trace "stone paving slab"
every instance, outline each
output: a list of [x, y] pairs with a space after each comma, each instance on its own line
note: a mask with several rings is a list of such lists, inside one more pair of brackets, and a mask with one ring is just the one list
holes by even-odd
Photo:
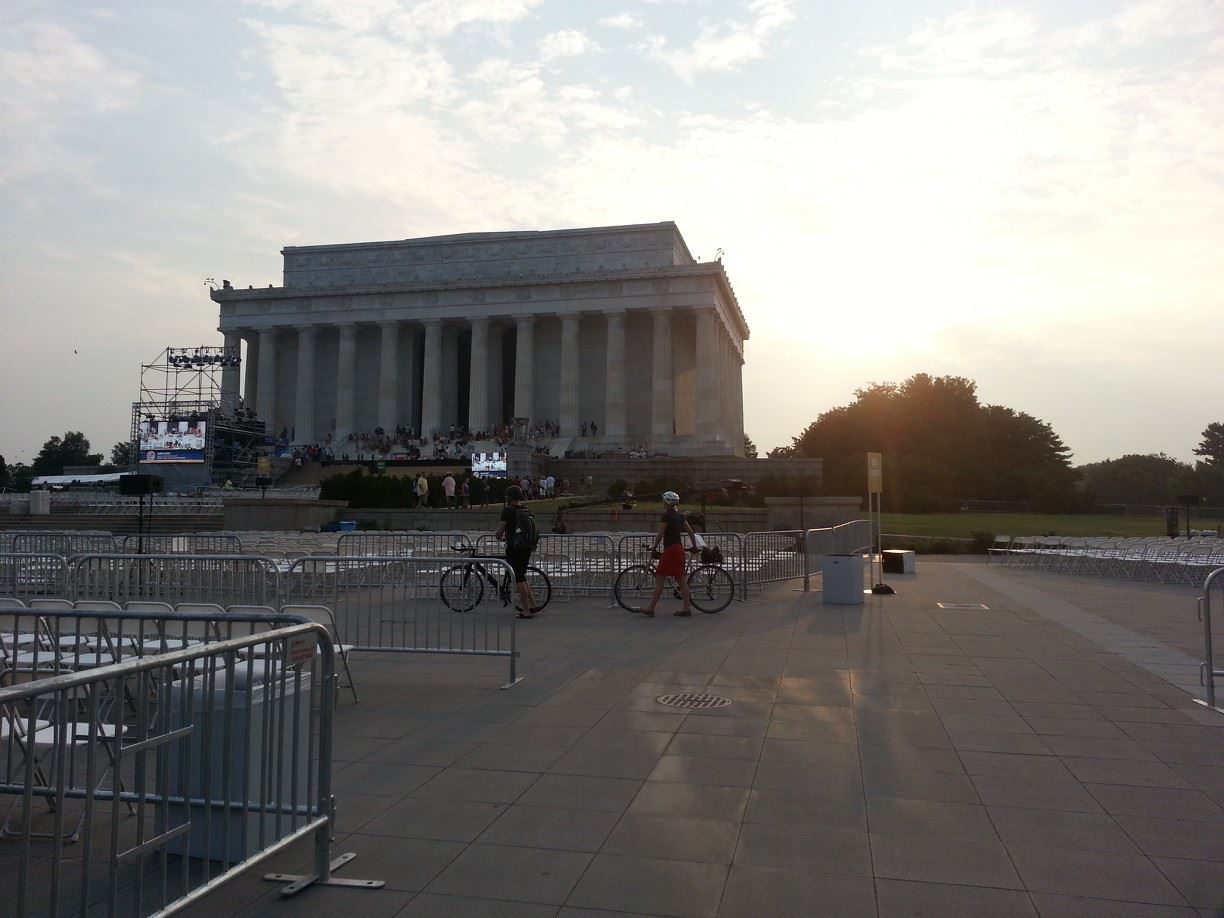
[[[190, 914], [421, 916], [766, 916], [783, 915], [1224, 916], [1224, 716], [1192, 703], [1190, 669], [1200, 645], [1194, 589], [987, 566], [978, 559], [920, 560], [917, 574], [892, 576], [896, 596], [869, 596], [863, 606], [831, 606], [787, 583], [714, 616], [641, 618], [594, 600], [558, 603], [518, 630], [523, 684], [501, 692], [505, 666], [492, 660], [364, 654], [353, 659], [363, 702], [341, 702], [336, 723], [337, 852], [358, 852], [341, 874], [386, 880], [384, 891], [313, 889], [286, 901], [253, 870], [186, 912]], [[731, 697], [729, 707], [691, 712], [662, 707], [658, 695], [688, 690]], [[276, 858], [277, 870], [304, 869], [310, 852], [303, 844]], [[983, 603], [988, 609], [940, 609], [939, 603]]]

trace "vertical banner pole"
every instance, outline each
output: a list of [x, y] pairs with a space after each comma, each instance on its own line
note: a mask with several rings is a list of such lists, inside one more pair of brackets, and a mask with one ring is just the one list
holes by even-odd
[[[867, 452], [867, 469], [869, 500], [869, 505], [874, 507], [873, 525], [874, 535], [872, 550], [872, 576], [873, 584], [871, 592], [877, 595], [890, 595], [895, 593], [894, 589], [883, 582], [882, 533], [882, 487], [883, 483], [882, 466], [882, 454], [877, 452]], [[879, 558], [880, 571], [878, 580], [875, 574], [875, 557]]]

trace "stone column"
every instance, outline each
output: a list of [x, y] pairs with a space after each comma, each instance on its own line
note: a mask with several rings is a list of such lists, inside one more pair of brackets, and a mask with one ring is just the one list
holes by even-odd
[[316, 334], [316, 328], [312, 326], [303, 326], [298, 328], [298, 357], [296, 379], [296, 406], [294, 428], [294, 441], [301, 443], [312, 443], [316, 440], [315, 425], [315, 398], [314, 385]]
[[519, 317], [516, 323], [517, 329], [515, 377], [514, 416], [531, 420], [534, 412], [534, 394], [533, 373], [534, 351], [534, 316]]
[[488, 369], [488, 404], [487, 419], [490, 429], [504, 422], [503, 373], [503, 339], [504, 327], [498, 324], [490, 324], [488, 350], [489, 354]]
[[579, 342], [580, 316], [575, 314], [561, 316], [560, 393], [560, 411], [559, 424], [561, 437], [575, 437], [579, 435], [580, 385]]
[[489, 336], [490, 320], [486, 317], [478, 317], [471, 320], [471, 334], [468, 421], [468, 428], [474, 434], [488, 430], [489, 400]]
[[450, 426], [459, 427], [459, 396], [458, 379], [460, 330], [458, 326], [444, 324], [442, 334], [442, 412], [439, 426], [448, 432]]
[[674, 387], [672, 357], [672, 315], [669, 309], [652, 309], [653, 323], [652, 413], [652, 438], [657, 441], [669, 439], [673, 435], [674, 415]]
[[266, 432], [274, 435], [280, 431], [276, 426], [275, 410], [276, 352], [276, 344], [277, 328], [264, 328], [259, 331], [259, 354], [257, 392], [257, 409], [260, 419], [264, 420]]
[[397, 393], [398, 377], [397, 366], [399, 346], [399, 323], [392, 321], [380, 323], [381, 339], [379, 374], [378, 426], [382, 427], [388, 436], [393, 436], [398, 422], [398, 404]]
[[442, 319], [432, 319], [425, 322], [425, 341], [424, 346], [421, 436], [432, 437], [441, 428], [442, 405]]
[[243, 402], [246, 409], [256, 409], [258, 393], [259, 339], [258, 332], [249, 332], [244, 336], [247, 343], [247, 353], [245, 361], [245, 377], [243, 389]]
[[715, 438], [719, 435], [718, 416], [717, 362], [718, 358], [718, 318], [714, 309], [703, 309], [696, 312], [696, 354], [697, 376], [696, 433], [700, 438]]
[[625, 326], [626, 316], [624, 311], [606, 312], [607, 330], [606, 375], [606, 406], [603, 430], [604, 437], [611, 441], [621, 442], [625, 439], [626, 418], [625, 393]]
[[735, 443], [737, 455], [742, 455], [744, 440], [742, 377], [743, 358], [737, 353], [733, 353], [732, 372], [732, 406], [736, 439]]
[[339, 326], [336, 393], [336, 423], [335, 438], [337, 442], [344, 442], [354, 431], [355, 413], [356, 361], [356, 337], [357, 327], [354, 323]]
[[224, 332], [224, 346], [227, 363], [223, 365], [221, 379], [220, 407], [223, 414], [232, 415], [237, 407], [239, 397], [240, 369], [239, 365], [231, 365], [227, 362], [231, 356], [241, 356], [241, 335], [237, 332]]

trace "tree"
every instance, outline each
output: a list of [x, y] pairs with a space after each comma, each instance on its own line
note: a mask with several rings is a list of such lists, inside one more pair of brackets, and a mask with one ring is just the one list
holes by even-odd
[[1042, 507], [1066, 507], [1076, 499], [1068, 449], [1047, 423], [1009, 407], [980, 404], [973, 380], [953, 376], [935, 377], [920, 372], [900, 384], [874, 382], [855, 392], [855, 402], [825, 411], [792, 441], [791, 454], [824, 459], [824, 492], [832, 494], [862, 494], [866, 486], [866, 452], [884, 452], [884, 498], [886, 509], [922, 512], [957, 509], [964, 498], [1042, 502]]
[[758, 458], [758, 448], [748, 435], [744, 434], [744, 452], [745, 458], [754, 459]]
[[55, 435], [46, 441], [31, 466], [34, 476], [55, 475], [63, 474], [64, 466], [100, 465], [103, 457], [100, 453], [94, 454], [89, 453], [90, 443], [83, 433], [70, 431], [61, 438]]
[[0, 454], [0, 490], [10, 487], [10, 472], [4, 457]]
[[1202, 433], [1202, 440], [1198, 448], [1194, 450], [1195, 455], [1206, 457], [1202, 463], [1208, 466], [1224, 467], [1224, 423], [1212, 421]]
[[132, 451], [132, 445], [130, 441], [119, 441], [112, 447], [110, 457], [110, 464], [116, 467], [127, 467], [133, 464]]
[[1171, 503], [1181, 493], [1198, 493], [1193, 481], [1193, 470], [1189, 465], [1163, 454], [1134, 455], [1130, 454], [1117, 459], [1088, 464], [1078, 469], [1083, 490], [1094, 503], [1153, 505], [1165, 505]]

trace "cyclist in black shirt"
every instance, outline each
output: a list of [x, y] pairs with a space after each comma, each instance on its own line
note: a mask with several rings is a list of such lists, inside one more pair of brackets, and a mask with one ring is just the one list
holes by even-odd
[[518, 537], [518, 512], [521, 506], [523, 495], [522, 489], [515, 484], [506, 488], [505, 494], [506, 506], [502, 513], [495, 535], [498, 540], [504, 540], [506, 544], [505, 558], [513, 570], [516, 587], [524, 610], [518, 614], [518, 618], [529, 619], [534, 617], [535, 599], [530, 584], [526, 578], [526, 570], [533, 550], [530, 544], [523, 545]]

